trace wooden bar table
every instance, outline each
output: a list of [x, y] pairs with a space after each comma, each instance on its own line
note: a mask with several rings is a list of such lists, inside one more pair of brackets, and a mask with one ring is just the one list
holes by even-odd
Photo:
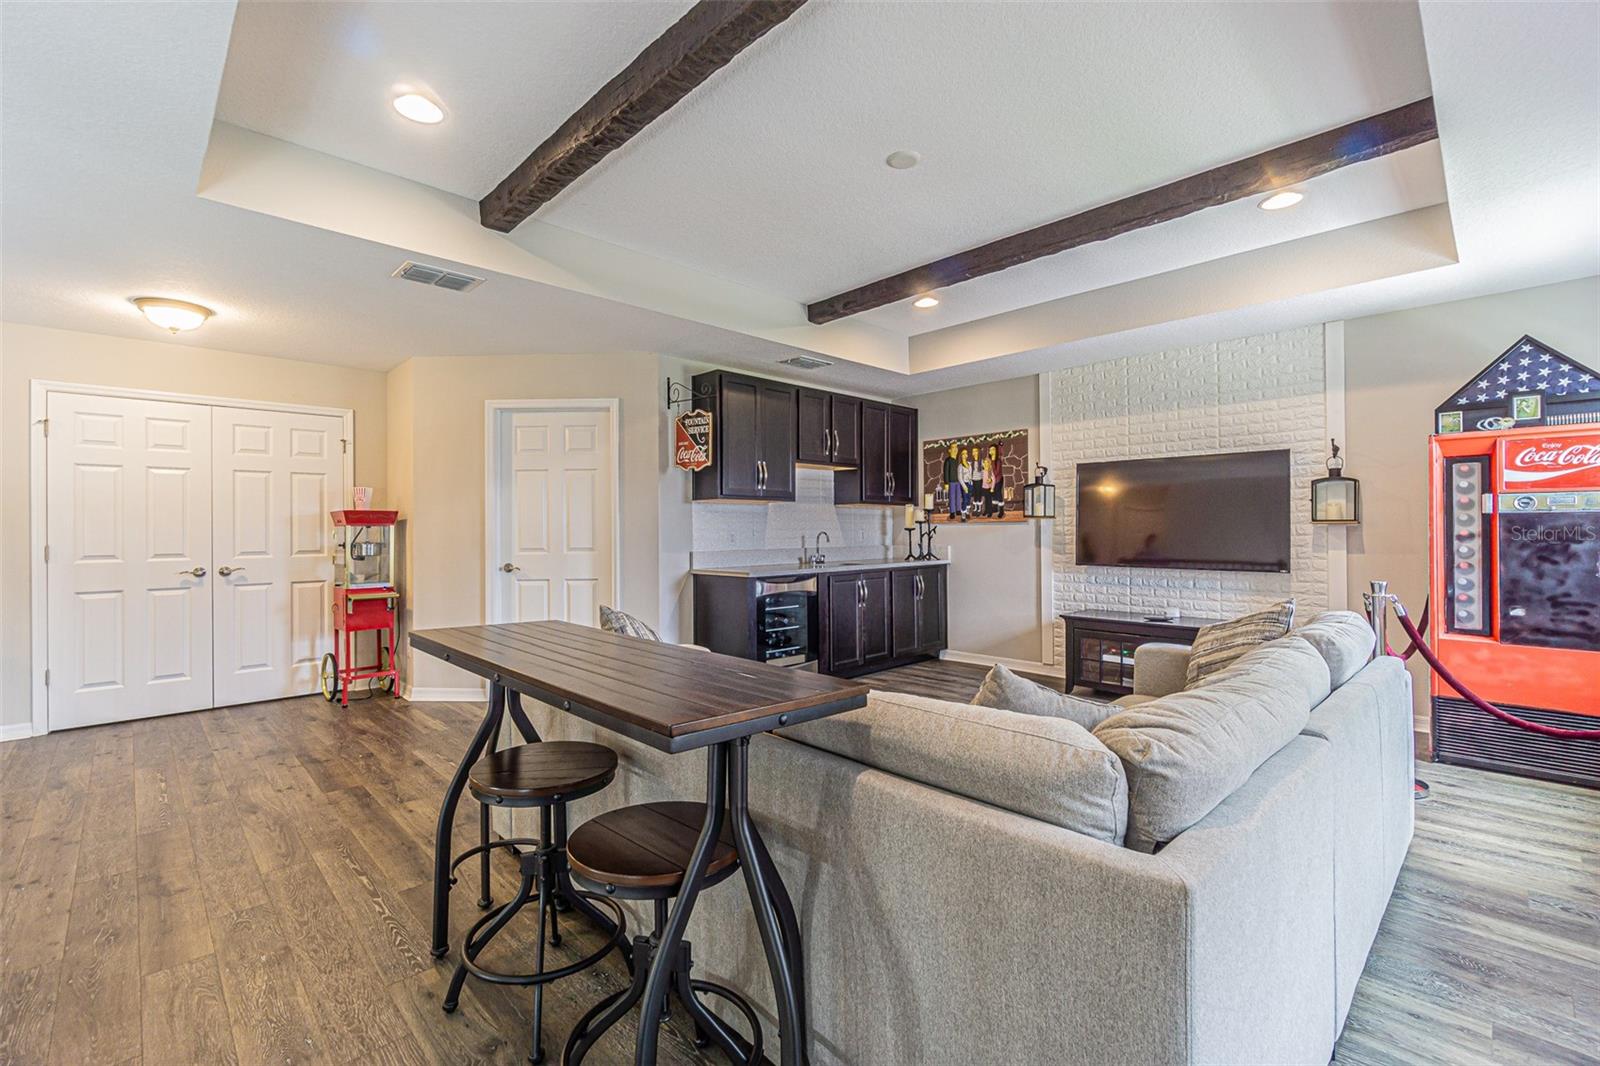
[[491, 748], [507, 710], [526, 742], [540, 739], [519, 705], [522, 694], [667, 753], [707, 750], [706, 815], [687, 872], [656, 951], [641, 1007], [635, 1062], [645, 1066], [655, 1063], [659, 1025], [673, 958], [680, 944], [725, 818], [731, 826], [750, 901], [762, 937], [777, 1000], [782, 1066], [798, 1066], [808, 1061], [809, 1029], [804, 988], [803, 947], [793, 904], [748, 809], [749, 737], [778, 728], [865, 706], [868, 688], [861, 684], [676, 645], [642, 640], [565, 622], [534, 622], [419, 631], [410, 634], [411, 647], [489, 680], [490, 694], [485, 716], [455, 772], [441, 806], [436, 839], [432, 953], [438, 958], [447, 953], [452, 826], [470, 767]]

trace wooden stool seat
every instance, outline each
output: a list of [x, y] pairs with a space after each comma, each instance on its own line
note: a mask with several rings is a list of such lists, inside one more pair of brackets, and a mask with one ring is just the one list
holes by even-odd
[[618, 764], [617, 754], [606, 746], [582, 742], [543, 741], [521, 745], [492, 753], [474, 764], [469, 771], [468, 788], [481, 802], [502, 805], [544, 805], [556, 800], [576, 798], [602, 788], [613, 780]]
[[[652, 896], [664, 899], [677, 894], [705, 819], [704, 803], [676, 801], [635, 805], [613, 810], [587, 821], [572, 832], [567, 844], [570, 869], [592, 883], [624, 889], [637, 898]], [[706, 884], [715, 883], [736, 869], [738, 860], [730, 826], [725, 824], [706, 870]]]

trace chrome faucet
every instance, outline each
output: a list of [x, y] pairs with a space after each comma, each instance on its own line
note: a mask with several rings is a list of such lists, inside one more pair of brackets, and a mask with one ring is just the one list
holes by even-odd
[[801, 534], [801, 552], [799, 562], [802, 567], [822, 567], [825, 563], [825, 557], [822, 551], [822, 542], [826, 537], [831, 543], [831, 538], [826, 531], [821, 531], [816, 535], [814, 552], [808, 554], [806, 550], [806, 534]]

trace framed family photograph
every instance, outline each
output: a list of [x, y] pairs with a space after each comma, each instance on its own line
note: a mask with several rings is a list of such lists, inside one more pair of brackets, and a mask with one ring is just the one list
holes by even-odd
[[1001, 431], [923, 441], [923, 477], [921, 505], [933, 523], [987, 523], [1024, 521], [1022, 493], [1031, 469], [1028, 429]]

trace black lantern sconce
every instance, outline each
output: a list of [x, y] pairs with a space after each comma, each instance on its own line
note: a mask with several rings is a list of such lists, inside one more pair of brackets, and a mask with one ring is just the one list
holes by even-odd
[[1048, 468], [1040, 464], [1034, 480], [1024, 486], [1023, 494], [1024, 502], [1024, 517], [1030, 519], [1055, 519], [1055, 486], [1045, 480], [1048, 473]]
[[1336, 441], [1330, 440], [1333, 452], [1327, 462], [1328, 476], [1312, 480], [1311, 487], [1312, 521], [1318, 524], [1352, 525], [1361, 523], [1359, 480], [1343, 476], [1344, 461]]

